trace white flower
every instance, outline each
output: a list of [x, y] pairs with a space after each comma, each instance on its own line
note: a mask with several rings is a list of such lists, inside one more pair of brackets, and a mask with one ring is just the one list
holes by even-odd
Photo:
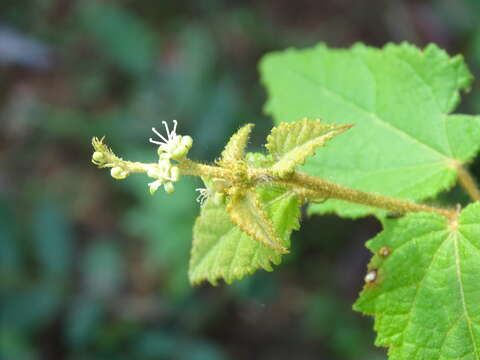
[[176, 120], [173, 120], [174, 126], [171, 132], [166, 122], [162, 121], [163, 124], [166, 130], [167, 136], [166, 138], [159, 133], [154, 127], [152, 130], [162, 141], [158, 141], [151, 138], [150, 137], [149, 141], [154, 144], [159, 145], [159, 157], [168, 159], [170, 158], [175, 159], [179, 159], [185, 157], [192, 145], [193, 139], [189, 136], [182, 136], [176, 134], [176, 129], [178, 124]]
[[196, 201], [201, 205], [199, 206], [203, 206], [206, 200], [210, 198], [211, 198], [213, 202], [215, 205], [219, 205], [225, 203], [225, 196], [223, 193], [215, 192], [215, 191], [211, 189], [207, 188], [200, 188], [194, 189], [200, 193], [196, 199]]
[[194, 190], [199, 192], [198, 198], [197, 196], [196, 201], [201, 205], [199, 206], [203, 206], [204, 203], [208, 198], [210, 194], [209, 195], [209, 190], [206, 188], [198, 188]]
[[124, 179], [129, 175], [129, 171], [124, 169], [120, 167], [113, 167], [110, 172], [112, 177], [118, 180]]
[[167, 193], [172, 193], [174, 190], [173, 182], [179, 181], [180, 175], [180, 171], [178, 167], [171, 164], [169, 159], [160, 159], [157, 165], [150, 166], [147, 170], [147, 175], [152, 178], [157, 179], [153, 182], [148, 184], [151, 194], [155, 193], [161, 185], [164, 185], [164, 188]]
[[151, 196], [152, 195], [153, 195], [163, 183], [161, 180], [157, 180], [148, 184]]

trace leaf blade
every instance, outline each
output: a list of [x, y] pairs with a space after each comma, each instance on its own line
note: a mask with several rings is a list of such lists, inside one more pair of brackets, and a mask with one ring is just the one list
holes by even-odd
[[218, 163], [221, 166], [226, 166], [229, 164], [235, 164], [239, 160], [243, 159], [245, 153], [245, 149], [249, 139], [250, 134], [254, 124], [249, 123], [240, 128], [229, 140], [221, 154], [221, 157]]
[[[222, 279], [229, 283], [253, 273], [259, 269], [273, 271], [272, 265], [278, 265], [281, 261], [281, 254], [262, 243], [250, 237], [232, 222], [224, 204], [216, 204], [210, 197], [201, 209], [201, 214], [197, 219], [194, 226], [194, 232], [190, 263], [189, 276], [191, 284], [198, 284], [206, 280], [215, 285]], [[263, 188], [257, 188], [260, 200], [280, 237], [282, 246], [288, 248], [290, 244], [290, 235], [292, 231], [299, 228], [300, 205], [297, 196], [293, 194], [286, 194], [284, 190], [268, 187]]]
[[303, 120], [292, 123], [282, 123], [273, 128], [267, 139], [266, 147], [269, 152], [278, 161], [270, 168], [273, 172], [282, 176], [292, 172], [296, 165], [303, 165], [307, 158], [314, 155], [317, 147], [324, 146], [326, 142], [345, 131], [349, 129], [351, 125], [322, 124], [319, 119], [311, 121], [305, 118]]
[[[389, 45], [381, 50], [359, 45], [346, 50], [330, 49], [322, 45], [309, 49], [268, 54], [262, 61], [260, 66], [263, 82], [269, 92], [269, 99], [265, 106], [265, 112], [272, 115], [276, 123], [289, 122], [302, 117], [322, 117], [338, 124], [355, 123], [355, 131], [345, 133], [306, 162], [302, 170], [312, 175], [319, 176], [348, 187], [416, 201], [435, 196], [440, 191], [450, 188], [455, 183], [457, 176], [456, 165], [469, 160], [479, 151], [480, 133], [470, 130], [479, 123], [477, 117], [467, 126], [465, 120], [448, 114], [459, 103], [459, 90], [467, 90], [473, 78], [460, 57], [449, 58], [446, 53], [432, 44], [423, 52], [410, 45]], [[311, 206], [310, 213], [335, 212], [342, 216], [355, 217], [378, 212], [371, 208], [329, 200], [322, 204]], [[404, 169], [409, 169], [412, 176], [404, 177]], [[467, 145], [461, 141], [466, 138], [470, 139]]]
[[[389, 359], [480, 359], [480, 292], [477, 287], [480, 270], [480, 203], [476, 203], [464, 209], [459, 218], [458, 224], [450, 224], [437, 215], [423, 213], [410, 215], [402, 219], [385, 221], [385, 230], [367, 244], [374, 255], [368, 269], [376, 271], [377, 277], [374, 284], [367, 284], [354, 306], [355, 310], [375, 316], [375, 328], [378, 333], [376, 346], [389, 346]], [[380, 249], [390, 248], [390, 254], [386, 257], [381, 255]]]
[[255, 191], [249, 190], [236, 193], [228, 203], [226, 209], [232, 221], [244, 232], [254, 239], [262, 243], [280, 253], [288, 253], [285, 247], [281, 245], [281, 241], [276, 232], [274, 227], [265, 210], [260, 203], [258, 194]]

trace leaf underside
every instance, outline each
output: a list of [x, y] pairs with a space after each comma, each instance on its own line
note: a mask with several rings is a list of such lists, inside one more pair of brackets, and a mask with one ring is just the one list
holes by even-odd
[[235, 225], [252, 238], [264, 244], [274, 250], [280, 253], [288, 253], [281, 240], [276, 233], [275, 229], [264, 208], [259, 199], [259, 194], [254, 190], [247, 190], [232, 197], [226, 207], [227, 212]]
[[[417, 201], [431, 197], [453, 185], [456, 181], [458, 165], [469, 160], [478, 152], [480, 145], [480, 117], [464, 115], [449, 115], [460, 102], [459, 90], [467, 90], [473, 79], [461, 56], [450, 57], [435, 45], [429, 45], [424, 51], [407, 44], [396, 45], [390, 44], [381, 49], [358, 45], [346, 50], [330, 49], [323, 45], [303, 50], [292, 49], [267, 55], [263, 58], [260, 68], [263, 81], [270, 95], [264, 111], [273, 116], [276, 123], [292, 122], [304, 117], [325, 119], [330, 123], [356, 125], [352, 129], [336, 139], [306, 162], [302, 170], [306, 172], [355, 189]], [[335, 200], [329, 200], [321, 204], [315, 204], [310, 207], [310, 212], [315, 213], [335, 212], [342, 216], [352, 217], [383, 213], [372, 208]]]
[[228, 166], [229, 164], [233, 164], [244, 157], [245, 151], [246, 146], [248, 142], [250, 133], [254, 125], [255, 124], [246, 124], [235, 133], [229, 140], [222, 152], [221, 157], [218, 163], [221, 166]]
[[[277, 251], [259, 241], [253, 239], [232, 222], [227, 212], [225, 204], [216, 204], [210, 197], [202, 207], [200, 216], [196, 220], [193, 232], [193, 241], [190, 264], [189, 275], [191, 284], [197, 284], [203, 281], [208, 281], [216, 286], [219, 279], [223, 279], [228, 283], [253, 273], [259, 269], [273, 271], [272, 264], [278, 265], [281, 261], [281, 254]], [[280, 244], [283, 248], [288, 248], [290, 244], [290, 233], [299, 227], [298, 219], [300, 215], [300, 204], [297, 196], [282, 189], [271, 187], [258, 187], [257, 191], [259, 200], [266, 212], [279, 238]]]
[[296, 165], [302, 165], [308, 157], [313, 156], [317, 147], [325, 146], [325, 143], [337, 135], [349, 129], [351, 125], [342, 125], [328, 124], [324, 123], [319, 120], [312, 120], [305, 119], [292, 123], [282, 123], [273, 128], [267, 139], [266, 148], [277, 162], [270, 168], [273, 172], [281, 176], [292, 172]]
[[[375, 316], [375, 329], [378, 334], [375, 345], [389, 347], [389, 360], [407, 359], [411, 360], [420, 359], [438, 360], [447, 359], [480, 360], [480, 290], [478, 278], [480, 271], [480, 203], [476, 203], [464, 209], [455, 225], [448, 224], [446, 220], [438, 215], [422, 213], [412, 214], [400, 219], [392, 220], [385, 220], [385, 230], [367, 244], [369, 249], [375, 254], [369, 266], [369, 270], [376, 270], [376, 280], [366, 285], [354, 307], [358, 311]], [[386, 257], [381, 255], [382, 249], [389, 249], [390, 254]]]

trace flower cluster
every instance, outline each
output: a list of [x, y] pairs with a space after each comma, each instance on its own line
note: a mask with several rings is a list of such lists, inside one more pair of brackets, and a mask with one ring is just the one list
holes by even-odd
[[202, 179], [206, 186], [205, 188], [199, 188], [195, 189], [199, 194], [196, 199], [196, 200], [202, 207], [208, 199], [212, 199], [215, 204], [218, 205], [225, 203], [225, 196], [224, 191], [226, 185], [224, 179], [214, 179], [210, 180], [202, 178]]
[[152, 178], [156, 179], [155, 181], [148, 184], [151, 194], [155, 193], [162, 184], [163, 184], [165, 192], [169, 194], [174, 191], [174, 187], [173, 183], [179, 180], [180, 176], [180, 172], [178, 167], [171, 164], [169, 159], [160, 159], [157, 164], [149, 166], [147, 171], [147, 175]]
[[153, 127], [152, 130], [162, 141], [155, 140], [150, 137], [149, 141], [154, 144], [159, 145], [158, 150], [159, 160], [157, 166], [150, 166], [147, 170], [147, 175], [157, 180], [148, 184], [151, 194], [154, 194], [161, 185], [164, 185], [164, 190], [168, 193], [172, 193], [174, 190], [173, 182], [179, 181], [180, 173], [179, 168], [171, 163], [171, 160], [179, 160], [185, 158], [193, 142], [190, 136], [176, 135], [177, 121], [173, 120], [174, 126], [171, 132], [165, 121], [162, 122], [166, 130], [166, 137], [165, 137]]
[[93, 138], [92, 143], [95, 150], [92, 157], [92, 162], [96, 165], [102, 168], [106, 167], [111, 168], [111, 176], [116, 179], [125, 179], [130, 173], [139, 172], [146, 172], [148, 176], [156, 180], [148, 184], [151, 194], [155, 193], [162, 184], [166, 192], [171, 194], [174, 190], [173, 183], [179, 180], [180, 176], [180, 168], [170, 161], [174, 160], [179, 161], [185, 158], [193, 142], [190, 136], [176, 135], [177, 121], [173, 120], [174, 126], [171, 132], [165, 120], [163, 121], [166, 131], [166, 138], [154, 128], [151, 129], [160, 139], [161, 141], [150, 139], [150, 142], [159, 146], [158, 151], [159, 159], [157, 163], [147, 164], [136, 162], [125, 161], [114, 154], [108, 146], [103, 143], [103, 139]]
[[190, 136], [182, 136], [176, 134], [177, 122], [176, 120], [173, 120], [174, 126], [171, 132], [166, 122], [162, 121], [163, 124], [166, 130], [167, 136], [166, 138], [159, 133], [154, 127], [152, 130], [162, 141], [155, 140], [150, 137], [149, 141], [154, 144], [159, 145], [158, 154], [161, 159], [171, 159], [178, 160], [184, 158], [187, 154], [192, 145], [193, 141]]
[[124, 179], [130, 174], [127, 163], [113, 153], [110, 148], [103, 143], [103, 138], [101, 139], [94, 137], [92, 141], [92, 144], [95, 150], [92, 156], [92, 162], [96, 165], [102, 168], [107, 167], [111, 168], [110, 172], [112, 177], [119, 180]]

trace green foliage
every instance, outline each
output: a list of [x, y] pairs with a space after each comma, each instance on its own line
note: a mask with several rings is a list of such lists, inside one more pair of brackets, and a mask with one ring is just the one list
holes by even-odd
[[[461, 56], [451, 57], [434, 45], [430, 45], [423, 51], [407, 44], [397, 45], [390, 44], [381, 49], [357, 45], [347, 50], [333, 50], [321, 44], [312, 49], [292, 50], [266, 55], [261, 64], [262, 79], [270, 94], [265, 110], [279, 123], [296, 121], [301, 116], [320, 117], [341, 124], [352, 123], [356, 126], [306, 162], [302, 170], [308, 173], [354, 189], [417, 201], [432, 197], [453, 186], [459, 176], [463, 176], [462, 184], [467, 188], [477, 186], [460, 173], [461, 168], [476, 155], [480, 147], [480, 117], [451, 113], [460, 101], [459, 90], [468, 90], [473, 79]], [[384, 211], [329, 198], [325, 203], [310, 206], [310, 213], [335, 212], [341, 216], [356, 217], [375, 213], [382, 219], [385, 230], [366, 244], [374, 255], [368, 267], [364, 288], [354, 309], [375, 316], [376, 345], [389, 347], [389, 359], [480, 359], [480, 294], [477, 289], [480, 265], [480, 203], [472, 204], [457, 214], [443, 216], [433, 213], [413, 213], [401, 218], [387, 219]], [[475, 200], [475, 191], [468, 191]], [[300, 124], [293, 122], [291, 130]]]
[[264, 244], [280, 253], [288, 253], [277, 234], [273, 224], [270, 220], [262, 204], [260, 203], [259, 196], [255, 190], [246, 190], [238, 189], [228, 202], [226, 209], [233, 223], [241, 229], [245, 233], [254, 239]]
[[[272, 129], [266, 144], [269, 155], [245, 153], [253, 124], [246, 124], [232, 136], [214, 166], [198, 163], [187, 158], [187, 151], [180, 156], [171, 156], [183, 138], [188, 139], [189, 149], [193, 139], [168, 131], [168, 139], [161, 139], [157, 163], [129, 162], [117, 157], [101, 140], [94, 138], [93, 163], [100, 167], [112, 167], [112, 176], [117, 179], [125, 179], [124, 173], [144, 172], [160, 181], [178, 181], [181, 174], [201, 177], [207, 187], [200, 190], [201, 213], [194, 226], [189, 275], [192, 285], [207, 281], [215, 285], [221, 279], [229, 283], [261, 269], [270, 271], [281, 262], [281, 255], [289, 252], [291, 232], [299, 227], [300, 205], [305, 201], [329, 200], [314, 206], [312, 212], [334, 211], [343, 216], [377, 215], [384, 225], [383, 232], [367, 244], [375, 255], [369, 264], [364, 288], [354, 309], [375, 316], [376, 345], [389, 347], [390, 359], [480, 359], [480, 294], [476, 289], [480, 260], [477, 256], [480, 248], [480, 202], [463, 209], [441, 208], [412, 202], [431, 197], [452, 186], [458, 178], [473, 200], [480, 200], [480, 191], [464, 166], [480, 149], [480, 117], [450, 114], [460, 101], [459, 91], [467, 89], [473, 79], [460, 56], [452, 58], [432, 44], [423, 51], [407, 44], [386, 46], [381, 50], [358, 45], [349, 50], [331, 50], [322, 45], [311, 49], [268, 55], [262, 63], [263, 78], [270, 92], [267, 108], [280, 124]], [[301, 114], [311, 116], [323, 116], [344, 125], [309, 120], [293, 121]], [[329, 141], [352, 126], [348, 122], [358, 125], [336, 141]], [[328, 140], [330, 146], [316, 153]], [[296, 170], [301, 164], [306, 173]]]
[[[480, 298], [478, 288], [478, 278], [480, 271], [480, 203], [475, 203], [464, 209], [460, 215], [458, 221], [450, 224], [443, 218], [432, 214], [411, 214], [402, 219], [388, 220], [384, 222], [385, 230], [367, 243], [368, 248], [375, 254], [369, 266], [369, 270], [376, 272], [376, 279], [367, 284], [355, 306], [356, 310], [375, 316], [375, 328], [378, 333], [376, 344], [380, 346], [389, 346], [390, 359], [478, 359], [480, 355]], [[385, 256], [381, 249], [390, 249], [389, 254]]]
[[[381, 50], [358, 44], [347, 50], [330, 49], [323, 45], [303, 50], [292, 49], [266, 55], [260, 65], [262, 80], [268, 89], [269, 99], [264, 110], [273, 116], [277, 123], [295, 121], [306, 116], [313, 118], [320, 117], [339, 124], [355, 124], [354, 128], [333, 142], [306, 163], [302, 170], [309, 173], [355, 189], [411, 200], [423, 200], [451, 187], [456, 181], [458, 165], [470, 160], [480, 147], [480, 117], [449, 114], [459, 102], [459, 91], [468, 89], [472, 81], [472, 77], [460, 55], [452, 58], [435, 45], [430, 45], [423, 51], [409, 44], [388, 45]], [[310, 213], [335, 212], [341, 216], [356, 217], [377, 212], [373, 209], [336, 200], [329, 200], [324, 203], [311, 206]]]
[[276, 162], [271, 168], [274, 174], [277, 174], [282, 177], [293, 172], [294, 168], [298, 165], [302, 165], [308, 157], [314, 156], [316, 147], [324, 146], [327, 141], [350, 128], [349, 124], [339, 126], [332, 124], [322, 124], [320, 120], [310, 121], [306, 119], [292, 123], [282, 123], [273, 129], [267, 139], [266, 148], [276, 161]]
[[[273, 270], [272, 264], [278, 265], [281, 261], [281, 254], [269, 244], [267, 245], [262, 241], [258, 241], [248, 235], [233, 223], [223, 203], [216, 203], [210, 196], [202, 207], [200, 216], [196, 220], [193, 232], [193, 240], [189, 274], [190, 281], [194, 284], [207, 280], [216, 285], [218, 279], [222, 278], [228, 283], [253, 273], [258, 269]], [[278, 237], [278, 242], [282, 249], [290, 247], [290, 233], [299, 227], [298, 220], [300, 214], [299, 209], [299, 201], [296, 195], [281, 189], [259, 187], [257, 191], [260, 205], [264, 208], [267, 214], [267, 219], [272, 225]], [[249, 210], [238, 210], [244, 212]]]
[[254, 125], [255, 124], [246, 124], [234, 134], [226, 145], [224, 149], [218, 162], [222, 166], [227, 166], [230, 164], [235, 164], [237, 161], [242, 160], [245, 154], [245, 149], [248, 142], [250, 133]]

